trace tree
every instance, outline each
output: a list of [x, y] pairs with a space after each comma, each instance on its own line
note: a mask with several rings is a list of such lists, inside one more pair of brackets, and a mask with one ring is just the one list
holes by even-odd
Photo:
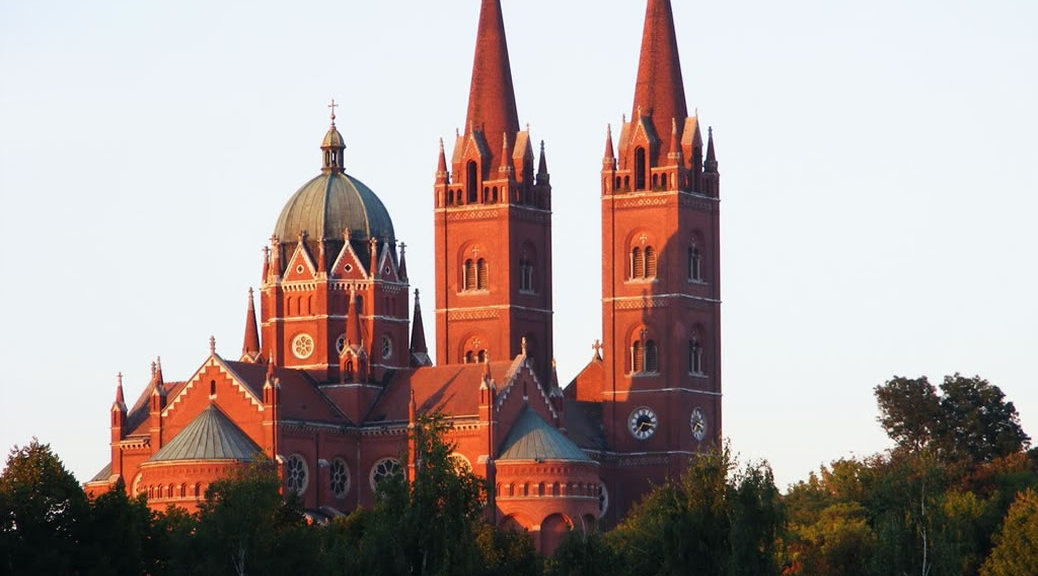
[[545, 576], [595, 576], [612, 573], [616, 566], [616, 560], [611, 549], [607, 546], [601, 534], [597, 532], [586, 533], [581, 530], [571, 530], [553, 554], [545, 563]]
[[90, 541], [89, 549], [92, 553], [86, 573], [102, 575], [138, 575], [154, 572], [152, 551], [148, 543], [152, 536], [152, 516], [143, 495], [133, 500], [129, 499], [121, 478], [112, 489], [90, 502]]
[[1029, 444], [1029, 439], [1020, 426], [1018, 414], [1013, 403], [1007, 402], [1001, 390], [978, 376], [968, 378], [957, 374], [945, 377], [940, 395], [924, 376], [913, 380], [897, 376], [874, 390], [880, 411], [879, 421], [889, 435], [901, 448], [917, 453], [929, 450], [946, 463], [962, 463], [972, 466], [1024, 450]]
[[1025, 574], [1038, 574], [1038, 495], [1030, 488], [1019, 494], [1009, 510], [1002, 527], [995, 537], [995, 546], [981, 568], [979, 576], [1017, 576]]
[[697, 456], [680, 478], [668, 482], [653, 491], [630, 512], [626, 520], [606, 536], [606, 542], [619, 559], [616, 572], [628, 574], [692, 574], [710, 576], [776, 573], [775, 538], [782, 523], [782, 516], [770, 470], [765, 463], [749, 467], [739, 478], [729, 478], [735, 466], [727, 447], [719, 451]]
[[262, 574], [278, 575], [292, 572], [307, 573], [318, 561], [319, 539], [311, 533], [294, 494], [283, 500], [280, 491], [280, 483], [272, 461], [262, 461], [240, 469], [233, 475], [210, 484], [200, 505], [198, 527], [194, 540], [199, 549], [203, 568], [210, 573], [226, 573], [229, 569], [239, 576]]
[[366, 526], [361, 551], [365, 557], [364, 566], [365, 574], [475, 574], [481, 570], [483, 561], [478, 541], [486, 501], [484, 481], [451, 457], [455, 447], [444, 439], [451, 426], [440, 416], [421, 416], [411, 431], [415, 466], [412, 482], [401, 476], [384, 479], [378, 486], [372, 516]]
[[85, 494], [73, 475], [67, 471], [48, 445], [42, 444], [34, 438], [28, 446], [12, 448], [0, 481], [0, 547], [5, 553], [0, 559], [0, 572], [19, 574], [62, 575], [81, 571], [85, 563], [83, 541], [89, 523], [89, 510]]

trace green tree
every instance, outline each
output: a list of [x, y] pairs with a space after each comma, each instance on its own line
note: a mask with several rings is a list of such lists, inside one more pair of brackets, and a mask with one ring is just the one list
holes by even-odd
[[995, 546], [979, 571], [981, 576], [1017, 576], [1025, 574], [1038, 574], [1038, 493], [1029, 489], [1020, 493], [1009, 510], [1002, 528], [995, 537]]
[[1029, 439], [1020, 426], [1018, 414], [1012, 402], [1008, 402], [1000, 389], [979, 376], [969, 378], [957, 374], [944, 377], [940, 395], [925, 377], [913, 379], [897, 377], [874, 389], [880, 412], [879, 421], [887, 433], [902, 448], [918, 454], [927, 449], [946, 463], [961, 462], [971, 466], [1022, 451], [1029, 445]]
[[597, 576], [614, 572], [616, 565], [616, 560], [611, 549], [607, 546], [601, 534], [597, 532], [586, 533], [581, 530], [572, 530], [563, 540], [552, 556], [545, 561], [545, 576]]
[[780, 494], [774, 483], [773, 471], [765, 462], [757, 465], [747, 465], [731, 485], [729, 489], [729, 501], [731, 524], [730, 544], [733, 549], [728, 572], [733, 576], [773, 576], [778, 574], [778, 555], [779, 533], [784, 524], [784, 515], [781, 507]]
[[230, 572], [239, 576], [271, 574], [276, 575], [294, 572], [305, 573], [315, 569], [319, 558], [319, 538], [312, 532], [300, 510], [297, 498], [293, 494], [284, 500], [280, 493], [280, 483], [272, 462], [263, 461], [241, 469], [231, 476], [214, 482], [207, 488], [203, 502], [199, 505], [199, 522], [194, 540], [201, 553], [201, 567], [206, 573], [219, 574]]
[[11, 574], [62, 575], [82, 571], [86, 564], [85, 551], [82, 545], [89, 524], [89, 509], [85, 494], [73, 475], [66, 470], [58, 457], [52, 453], [50, 447], [34, 438], [28, 446], [12, 448], [0, 481], [0, 548], [5, 552], [0, 558], [0, 571]]
[[88, 548], [92, 555], [89, 569], [85, 570], [87, 574], [110, 575], [139, 575], [154, 572], [154, 557], [149, 542], [152, 538], [152, 516], [143, 495], [133, 500], [129, 499], [121, 478], [112, 489], [90, 502], [90, 542]]
[[484, 481], [451, 457], [455, 447], [444, 439], [451, 426], [439, 416], [422, 416], [411, 432], [415, 451], [414, 458], [415, 466], [413, 482], [402, 477], [392, 477], [382, 481], [376, 489], [376, 502], [361, 545], [366, 573], [432, 575], [474, 574], [480, 572], [483, 562], [478, 540], [486, 501]]

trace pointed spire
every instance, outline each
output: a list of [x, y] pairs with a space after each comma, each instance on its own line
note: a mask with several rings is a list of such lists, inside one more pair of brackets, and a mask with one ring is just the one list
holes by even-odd
[[117, 375], [117, 387], [115, 400], [115, 404], [120, 407], [121, 411], [125, 411], [126, 409], [124, 398], [123, 387], [123, 379], [122, 374], [120, 371]]
[[242, 352], [242, 356], [251, 356], [257, 354], [260, 350], [260, 341], [258, 331], [254, 302], [254, 295], [253, 288], [250, 287], [248, 291], [247, 313]]
[[611, 132], [611, 125], [607, 125], [607, 136], [604, 155], [603, 158], [603, 168], [608, 169], [615, 170], [617, 166], [617, 162], [613, 145], [613, 140]]
[[509, 142], [508, 133], [504, 132], [502, 135], [502, 146], [501, 159], [499, 168], [499, 172], [513, 172], [514, 170], [512, 162], [512, 156]]
[[442, 184], [446, 183], [449, 176], [445, 154], [443, 139], [439, 138], [439, 153], [436, 177], [436, 184]]
[[[633, 107], [635, 121], [643, 115], [652, 116], [659, 135], [664, 138], [660, 123], [670, 118], [685, 119], [688, 115], [671, 4], [670, 0], [648, 0]], [[670, 143], [664, 141], [662, 149], [670, 149]]]
[[359, 346], [361, 342], [361, 330], [359, 314], [356, 298], [356, 292], [355, 288], [351, 287], [347, 321], [346, 340], [347, 345]]
[[549, 180], [549, 174], [548, 172], [545, 148], [545, 144], [543, 140], [540, 141], [540, 155], [537, 175], [536, 178], [537, 184], [546, 184]]
[[414, 309], [412, 323], [412, 330], [410, 346], [410, 352], [424, 354], [428, 353], [425, 336], [419, 298], [419, 290], [415, 288], [414, 295]]
[[718, 169], [718, 164], [715, 153], [713, 136], [712, 127], [708, 127], [708, 138], [707, 151], [705, 165], [705, 171], [708, 173], [717, 173]]
[[401, 280], [407, 280], [407, 274], [405, 254], [406, 246], [405, 242], [399, 242], [399, 256], [398, 275]]
[[161, 357], [157, 357], [154, 365], [155, 369], [154, 377], [157, 385], [162, 386], [164, 385], [164, 379], [162, 369], [161, 361]]
[[500, 0], [483, 0], [480, 13], [469, 99], [466, 125], [469, 131], [476, 129], [483, 131], [484, 136], [505, 133], [515, 134], [520, 131]]

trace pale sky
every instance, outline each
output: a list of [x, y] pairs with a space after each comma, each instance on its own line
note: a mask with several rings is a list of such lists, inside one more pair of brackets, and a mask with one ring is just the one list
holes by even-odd
[[[465, 116], [479, 2], [475, 0], [379, 2], [0, 1], [0, 265], [0, 303], [0, 448], [47, 441], [82, 482], [109, 462], [109, 410], [120, 370], [131, 403], [147, 383], [152, 359], [161, 355], [167, 381], [187, 379], [206, 358], [210, 334], [222, 356], [236, 359], [241, 349], [247, 289], [259, 283], [262, 253], [284, 202], [320, 169], [319, 148], [333, 96], [346, 146], [346, 170], [380, 194], [407, 249], [411, 286], [423, 290], [429, 341], [433, 334], [432, 189], [438, 137], [449, 143]], [[688, 103], [715, 132], [721, 175], [724, 433], [743, 459], [768, 458], [782, 488], [835, 458], [873, 454], [890, 446], [878, 423], [872, 388], [894, 375], [981, 374], [1000, 387], [1020, 412], [1024, 430], [1038, 437], [1038, 393], [1033, 365], [1038, 347], [1038, 275], [1028, 251], [1038, 246], [1038, 73], [1038, 4], [1032, 0], [673, 1]], [[560, 381], [568, 382], [591, 357], [591, 342], [601, 337], [599, 175], [606, 125], [630, 113], [645, 0], [502, 0], [520, 119], [546, 145], [554, 194], [555, 336]]]

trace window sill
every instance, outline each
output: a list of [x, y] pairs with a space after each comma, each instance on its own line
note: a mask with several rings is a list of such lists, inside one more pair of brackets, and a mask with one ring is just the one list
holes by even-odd
[[702, 372], [691, 372], [690, 371], [689, 376], [696, 378], [705, 379], [709, 377], [708, 373]]
[[688, 282], [689, 284], [705, 286], [710, 284], [705, 280], [701, 279], [688, 278]]
[[469, 290], [465, 290], [457, 292], [457, 295], [462, 296], [482, 295], [489, 294], [489, 289], [473, 289]]

